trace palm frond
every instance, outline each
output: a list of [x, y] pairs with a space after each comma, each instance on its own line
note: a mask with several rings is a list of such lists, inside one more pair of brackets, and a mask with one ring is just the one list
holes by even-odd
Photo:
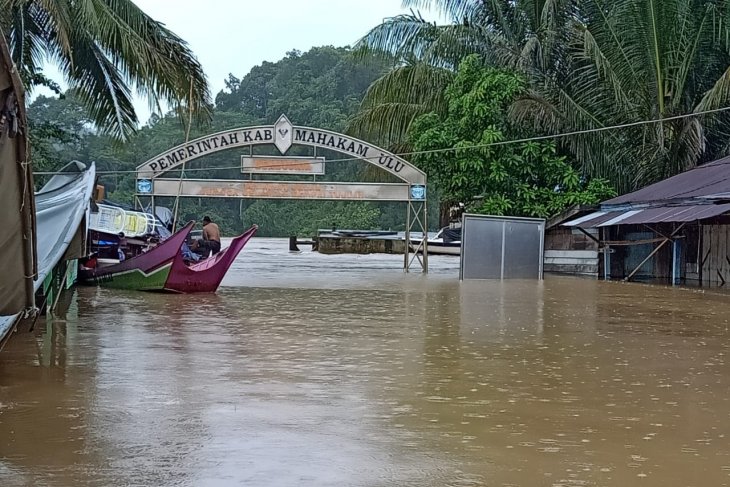
[[[187, 43], [161, 24], [153, 20], [131, 2], [103, 0], [87, 0], [93, 7], [94, 12], [99, 20], [96, 24], [98, 30], [92, 33], [110, 53], [114, 53], [112, 61], [123, 70], [125, 74], [144, 96], [148, 97], [151, 107], [159, 106], [160, 100], [174, 104], [192, 104], [193, 112], [202, 120], [209, 120], [210, 114], [211, 98], [206, 77], [200, 64], [189, 49]], [[193, 99], [189, 100], [191, 83]]]
[[425, 63], [420, 63], [412, 65], [397, 67], [384, 75], [373, 83], [368, 89], [363, 99], [362, 106], [368, 108], [381, 103], [404, 101], [412, 103], [430, 105], [434, 111], [441, 112], [445, 109], [443, 94], [444, 89], [453, 78], [453, 72], [447, 69], [435, 68]]
[[102, 131], [121, 140], [128, 138], [136, 128], [137, 120], [131, 97], [131, 93], [126, 84], [123, 75], [98, 46], [90, 42], [74, 48], [74, 64], [62, 64], [61, 66], [72, 84], [74, 93], [87, 108], [91, 117]]
[[439, 26], [428, 22], [418, 15], [402, 15], [387, 19], [382, 23], [372, 29], [356, 43], [355, 49], [365, 53], [383, 52], [397, 59], [410, 58], [420, 59], [432, 41], [436, 37]]
[[371, 85], [365, 95], [359, 113], [348, 123], [348, 132], [370, 140], [376, 140], [384, 146], [406, 143], [408, 128], [411, 122], [420, 115], [434, 111], [444, 113], [447, 109], [444, 97], [444, 90], [454, 76], [452, 71], [435, 67], [423, 63], [398, 67], [387, 73]]
[[429, 106], [419, 104], [390, 102], [380, 104], [370, 108], [363, 109], [354, 117], [350, 120], [346, 129], [346, 133], [368, 140], [384, 148], [390, 148], [395, 146], [408, 147], [407, 136], [409, 128], [415, 119], [431, 111]]
[[585, 29], [583, 38], [584, 54], [587, 59], [594, 63], [596, 78], [590, 80], [591, 83], [605, 81], [606, 87], [611, 93], [617, 109], [625, 112], [627, 116], [635, 115], [635, 104], [622, 84], [628, 80], [615, 71], [611, 62], [603, 52], [590, 31]]
[[696, 107], [695, 112], [711, 110], [727, 106], [730, 101], [730, 68], [729, 66], [716, 81], [710, 89], [704, 93], [700, 102]]
[[159, 108], [164, 103], [191, 110], [199, 122], [210, 121], [212, 103], [208, 83], [201, 66], [185, 42], [164, 26], [150, 18], [130, 0], [0, 0], [0, 21], [9, 35], [14, 60], [32, 87], [44, 57], [48, 56], [59, 65], [71, 88], [79, 90], [80, 98], [87, 104], [95, 120], [105, 132], [124, 138], [136, 130], [137, 118], [129, 100], [131, 90], [135, 89], [148, 98], [151, 108]]
[[448, 18], [455, 23], [460, 23], [474, 11], [483, 5], [483, 1], [479, 0], [402, 0], [403, 7], [410, 8], [432, 10], [440, 12], [444, 16]]

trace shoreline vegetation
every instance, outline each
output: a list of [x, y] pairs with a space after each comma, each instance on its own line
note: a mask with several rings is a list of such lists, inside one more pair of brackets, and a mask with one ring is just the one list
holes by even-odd
[[[241, 77], [229, 75], [221, 92], [211, 95], [199, 64], [185, 42], [147, 16], [130, 1], [118, 2], [106, 13], [118, 23], [94, 22], [82, 29], [71, 29], [63, 20], [65, 13], [88, 17], [83, 4], [69, 4], [67, 12], [48, 12], [41, 1], [11, 3], [0, 20], [16, 56], [19, 38], [34, 42], [39, 51], [57, 52], [71, 88], [59, 97], [39, 96], [28, 106], [34, 170], [39, 173], [55, 171], [69, 160], [95, 161], [108, 198], [121, 203], [133, 202], [135, 166], [183, 142], [230, 129], [272, 124], [284, 113], [294, 124], [341, 132], [401, 155], [428, 173], [429, 228], [443, 227], [447, 208], [462, 202], [470, 212], [548, 218], [573, 205], [591, 205], [728, 154], [730, 78], [726, 73], [730, 66], [730, 0], [697, 5], [692, 0], [669, 0], [660, 6], [638, 0], [619, 0], [603, 6], [587, 0], [492, 2], [405, 0], [412, 13], [390, 18], [368, 31], [354, 47], [315, 47], [304, 53], [293, 49], [277, 62], [265, 61]], [[337, 201], [190, 199], [181, 200], [181, 221], [211, 213], [227, 235], [236, 234], [252, 223], [259, 223], [261, 236], [307, 235], [326, 227], [404, 230], [404, 204]], [[241, 171], [228, 152], [209, 156], [185, 169], [205, 179], [240, 179]], [[328, 163], [322, 181], [387, 181], [387, 176], [358, 161]], [[135, 130], [138, 121], [124, 90], [135, 83], [154, 103], [167, 102], [176, 108]], [[31, 59], [18, 65], [28, 87], [54, 85]], [[121, 44], [118, 29], [131, 28], [158, 50], [144, 51], [137, 41]], [[50, 22], [22, 28], [12, 21], [31, 11], [45, 15]], [[107, 55], [94, 61], [84, 56], [92, 42], [106, 49]], [[426, 7], [447, 21], [440, 25], [425, 20], [417, 10]], [[162, 49], [169, 49], [178, 66], [159, 58]], [[307, 149], [294, 146], [287, 155], [310, 155]], [[104, 87], [99, 81], [103, 73], [114, 83]], [[337, 160], [335, 150], [317, 154]], [[76, 54], [74, 67], [67, 63], [71, 52]], [[552, 139], [544, 137], [562, 133], [574, 135]], [[173, 207], [174, 197], [159, 202]], [[610, 131], [604, 127], [630, 125]]]

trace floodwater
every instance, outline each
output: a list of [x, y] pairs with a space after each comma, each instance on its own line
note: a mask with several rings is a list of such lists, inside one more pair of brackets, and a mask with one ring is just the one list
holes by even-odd
[[402, 273], [402, 256], [289, 254], [286, 240], [254, 239], [242, 254], [216, 296], [185, 296], [135, 293], [89, 288], [77, 289], [65, 316], [15, 336], [0, 354], [0, 486], [497, 486], [730, 486], [730, 296], [693, 290], [547, 276], [546, 281], [458, 282], [458, 257], [431, 257], [431, 274]]

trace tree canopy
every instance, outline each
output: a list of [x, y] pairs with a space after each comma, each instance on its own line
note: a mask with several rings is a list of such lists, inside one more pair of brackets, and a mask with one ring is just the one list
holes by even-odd
[[[723, 112], [686, 117], [682, 116], [725, 107], [730, 99], [730, 0], [694, 0], [517, 0], [508, 2], [472, 0], [405, 0], [403, 5], [418, 8], [430, 7], [452, 21], [442, 26], [426, 21], [417, 13], [390, 18], [372, 29], [358, 45], [368, 55], [378, 51], [398, 60], [394, 70], [376, 82], [368, 92], [354, 129], [361, 133], [378, 134], [389, 141], [405, 142], [408, 128], [418, 114], [434, 111], [444, 115], [443, 87], [461, 60], [474, 53], [491, 66], [513, 70], [525, 78], [527, 89], [510, 107], [509, 116], [514, 122], [546, 134], [573, 133], [557, 140], [560, 149], [574, 158], [584, 177], [606, 177], [622, 192], [677, 173], [695, 165], [728, 154], [729, 113]], [[620, 125], [630, 125], [623, 129], [594, 131]]]
[[411, 126], [410, 136], [415, 154], [412, 159], [428, 173], [430, 183], [440, 189], [445, 204], [466, 203], [467, 210], [486, 214], [543, 217], [550, 217], [570, 206], [578, 204], [593, 204], [614, 194], [607, 182], [599, 179], [586, 183], [579, 174], [564, 158], [556, 155], [555, 143], [548, 141], [531, 142], [524, 144], [500, 144], [511, 139], [529, 135], [526, 131], [507, 120], [506, 114], [509, 107], [526, 89], [524, 80], [513, 72], [484, 67], [477, 55], [470, 55], [461, 63], [453, 80], [445, 90], [447, 113], [445, 118], [434, 112], [418, 117]]
[[365, 92], [370, 84], [387, 70], [388, 63], [377, 59], [370, 62], [360, 62], [347, 47], [322, 46], [313, 48], [304, 54], [295, 50], [288, 52], [284, 58], [276, 62], [265, 62], [255, 67], [241, 79], [230, 74], [226, 82], [226, 89], [216, 96], [216, 111], [242, 114], [255, 123], [274, 123], [283, 112], [295, 123], [341, 131], [350, 117], [356, 113]]

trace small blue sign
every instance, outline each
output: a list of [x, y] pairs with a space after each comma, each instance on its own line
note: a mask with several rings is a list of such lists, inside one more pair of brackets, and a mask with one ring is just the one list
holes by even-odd
[[410, 200], [426, 200], [426, 187], [423, 185], [412, 185], [410, 188]]
[[152, 191], [152, 181], [148, 179], [141, 179], [137, 181], [137, 192], [140, 193], [151, 193]]

